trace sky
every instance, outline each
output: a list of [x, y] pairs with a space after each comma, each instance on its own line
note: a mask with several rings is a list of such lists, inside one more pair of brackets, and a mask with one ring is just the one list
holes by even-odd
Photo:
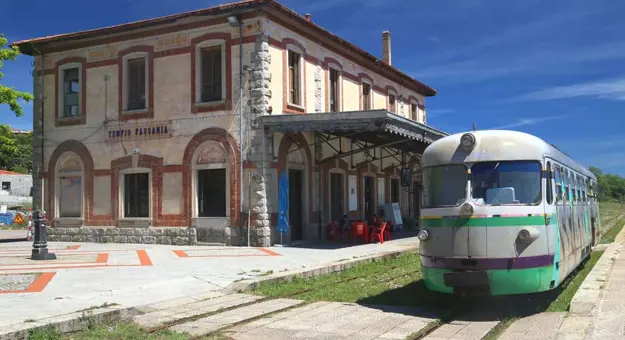
[[[392, 37], [392, 62], [394, 66], [437, 90], [437, 95], [426, 100], [428, 124], [450, 133], [469, 131], [474, 123], [478, 129], [510, 129], [531, 133], [557, 146], [583, 165], [599, 167], [607, 172], [625, 175], [625, 19], [625, 1], [612, 0], [284, 0], [280, 2], [301, 14], [311, 13], [313, 21], [374, 55], [381, 57], [381, 31], [390, 30]], [[218, 5], [229, 0], [119, 0], [97, 1], [71, 0], [0, 0], [0, 31], [11, 41], [101, 27]], [[31, 57], [22, 56], [13, 62], [6, 62], [2, 70], [6, 75], [1, 84], [32, 92]], [[15, 118], [6, 105], [0, 106], [0, 122], [18, 128], [30, 128], [32, 124], [32, 105], [26, 104], [24, 117]]]

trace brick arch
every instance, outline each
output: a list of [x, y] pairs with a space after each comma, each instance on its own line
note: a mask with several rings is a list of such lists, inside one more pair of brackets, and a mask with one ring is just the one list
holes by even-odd
[[[153, 226], [162, 226], [162, 184], [163, 162], [163, 158], [149, 155], [140, 154], [136, 157], [138, 158], [137, 167], [151, 169], [152, 173], [152, 208], [151, 217]], [[129, 168], [133, 168], [133, 155], [129, 155], [111, 161], [111, 202], [112, 216], [114, 221], [120, 220], [119, 211], [119, 185], [120, 171]]]
[[343, 69], [343, 64], [336, 59], [332, 57], [325, 57], [323, 61], [323, 66], [326, 70], [328, 68], [331, 63], [335, 64], [339, 66], [341, 72]]
[[358, 74], [358, 77], [359, 83], [362, 83], [363, 78], [364, 79], [368, 80], [371, 84], [372, 88], [374, 84], [374, 82], [373, 78], [366, 73], [361, 72], [361, 73]]
[[287, 170], [287, 162], [289, 150], [294, 143], [303, 148], [306, 156], [306, 162], [305, 179], [307, 179], [308, 185], [308, 201], [307, 199], [309, 215], [308, 213], [310, 223], [313, 219], [312, 200], [312, 163], [313, 159], [308, 142], [304, 136], [300, 133], [285, 133], [282, 138], [278, 150], [278, 164], [277, 169], [278, 179], [281, 175], [281, 173]]
[[230, 208], [230, 219], [232, 225], [239, 225], [239, 215], [240, 189], [239, 184], [240, 170], [238, 165], [240, 152], [237, 141], [225, 130], [220, 128], [213, 127], [202, 130], [198, 133], [190, 140], [185, 149], [183, 159], [183, 200], [184, 204], [183, 217], [190, 226], [192, 215], [192, 206], [191, 202], [193, 195], [191, 185], [192, 182], [193, 156], [198, 147], [207, 141], [214, 141], [220, 143], [228, 153], [230, 170], [233, 175], [230, 178], [230, 191], [231, 195]]
[[399, 96], [399, 93], [396, 88], [391, 85], [387, 85], [385, 88], [386, 94], [388, 95], [391, 91], [395, 93], [396, 96]]
[[288, 37], [282, 39], [282, 44], [285, 49], [287, 46], [288, 45], [294, 45], [298, 47], [302, 52], [306, 53], [306, 49], [303, 44], [296, 40], [292, 38], [288, 38]]
[[417, 97], [413, 95], [411, 95], [408, 97], [408, 101], [409, 103], [414, 102], [416, 103], [419, 108], [421, 105], [421, 103]]
[[52, 154], [49, 160], [48, 167], [46, 188], [47, 192], [48, 209], [47, 213], [50, 220], [56, 217], [56, 195], [55, 191], [56, 187], [56, 172], [57, 162], [64, 153], [68, 152], [72, 152], [78, 155], [81, 160], [83, 168], [83, 190], [84, 194], [83, 201], [83, 218], [87, 224], [91, 219], [93, 212], [93, 172], [94, 166], [93, 159], [88, 149], [82, 142], [75, 140], [67, 140], [58, 145]]

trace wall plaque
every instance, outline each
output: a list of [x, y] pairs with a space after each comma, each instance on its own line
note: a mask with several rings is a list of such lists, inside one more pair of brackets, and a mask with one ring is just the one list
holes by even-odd
[[171, 121], [163, 121], [161, 122], [155, 122], [140, 124], [128, 124], [118, 123], [107, 127], [105, 134], [105, 141], [129, 140], [146, 139], [168, 138], [172, 136], [172, 130]]

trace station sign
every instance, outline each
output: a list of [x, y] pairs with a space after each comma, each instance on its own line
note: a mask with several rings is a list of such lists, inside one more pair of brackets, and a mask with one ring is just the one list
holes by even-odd
[[105, 133], [105, 140], [108, 141], [131, 140], [144, 139], [149, 139], [168, 138], [172, 136], [172, 130], [171, 121], [162, 121], [160, 122], [152, 122], [140, 124], [135, 123], [127, 124], [119, 123], [107, 126]]

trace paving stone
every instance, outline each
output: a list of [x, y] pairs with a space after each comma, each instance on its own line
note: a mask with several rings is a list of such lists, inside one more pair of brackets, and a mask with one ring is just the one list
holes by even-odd
[[557, 332], [564, 320], [566, 313], [562, 312], [563, 313], [541, 313], [526, 317], [516, 321], [506, 329], [498, 339], [499, 340], [551, 340], [556, 338]]
[[[173, 322], [210, 313], [218, 311], [225, 308], [230, 308], [255, 301], [263, 297], [246, 294], [231, 294], [229, 295], [221, 295], [214, 298], [200, 301], [192, 300], [196, 302], [179, 305], [166, 309], [148, 313], [134, 317], [134, 322], [146, 329], [152, 329], [160, 327]], [[161, 319], [164, 317], [168, 319]]]
[[37, 274], [10, 274], [6, 275], [0, 275], [0, 291], [13, 291], [24, 290], [28, 288], [37, 277]]
[[462, 317], [458, 320], [455, 320], [449, 323], [443, 325], [426, 336], [423, 340], [479, 340], [498, 324], [498, 321], [461, 321]]
[[187, 333], [193, 336], [201, 336], [224, 328], [246, 320], [282, 310], [302, 303], [304, 301], [288, 299], [276, 299], [261, 302], [208, 316], [197, 320], [176, 325], [170, 328], [172, 331]]

